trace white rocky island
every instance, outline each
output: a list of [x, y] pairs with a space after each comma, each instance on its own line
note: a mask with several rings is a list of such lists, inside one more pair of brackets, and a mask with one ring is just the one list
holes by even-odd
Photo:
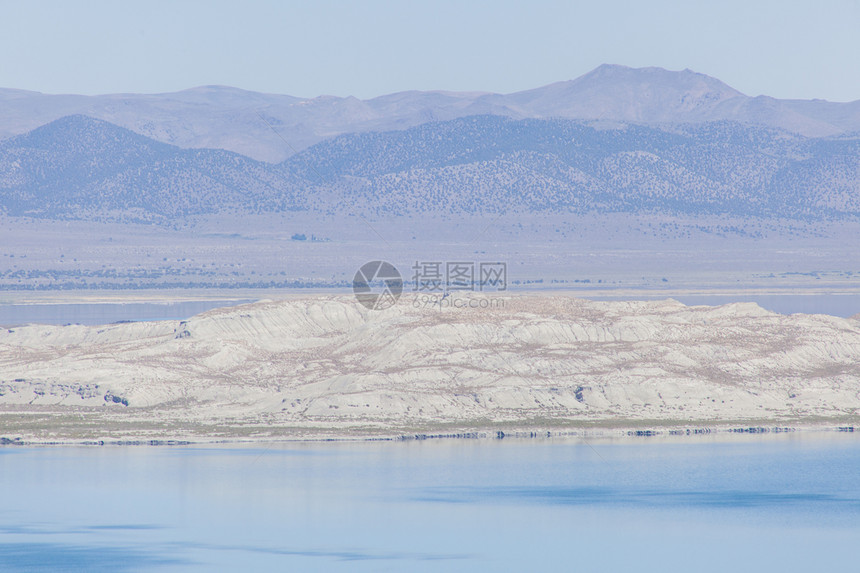
[[671, 299], [659, 302], [595, 302], [564, 296], [521, 295], [487, 299], [460, 298], [460, 307], [423, 306], [408, 296], [386, 311], [368, 311], [351, 297], [322, 296], [258, 303], [211, 311], [183, 321], [129, 323], [104, 326], [26, 326], [0, 331], [0, 437], [7, 441], [113, 441], [354, 438], [463, 434], [608, 432], [741, 427], [851, 426], [860, 420], [860, 320], [818, 315], [778, 315], [752, 304], [688, 307]]

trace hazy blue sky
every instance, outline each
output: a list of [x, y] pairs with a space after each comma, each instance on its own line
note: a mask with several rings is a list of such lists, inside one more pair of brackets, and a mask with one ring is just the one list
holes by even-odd
[[763, 1], [539, 2], [440, 0], [430, 2], [384, 1], [347, 2], [307, 0], [302, 2], [141, 0], [72, 2], [68, 1], [0, 0], [0, 86], [56, 93], [163, 92], [206, 84], [227, 84], [248, 89], [305, 96], [326, 94], [368, 97], [408, 89], [473, 90], [511, 92], [579, 76], [602, 63], [691, 69], [714, 76], [748, 94], [846, 101], [860, 99], [860, 0], [834, 0], [813, 2]]

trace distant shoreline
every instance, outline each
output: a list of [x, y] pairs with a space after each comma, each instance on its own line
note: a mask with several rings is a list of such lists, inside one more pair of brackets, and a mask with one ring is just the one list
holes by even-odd
[[717, 441], [798, 436], [802, 438], [857, 435], [860, 439], [860, 420], [842, 424], [800, 424], [790, 425], [761, 421], [754, 425], [733, 424], [676, 426], [634, 425], [620, 427], [596, 426], [585, 429], [558, 430], [488, 429], [444, 432], [426, 432], [419, 429], [414, 432], [349, 435], [349, 432], [336, 431], [298, 436], [240, 436], [232, 437], [195, 435], [191, 436], [134, 437], [64, 438], [37, 438], [0, 434], [0, 447], [23, 447], [46, 446], [68, 447], [89, 446], [190, 446], [213, 445], [233, 446], [246, 445], [267, 446], [283, 444], [347, 443], [404, 442], [458, 440], [472, 440], [484, 442], [557, 440], [606, 443], [611, 442], [647, 443], [684, 442], [699, 440]]

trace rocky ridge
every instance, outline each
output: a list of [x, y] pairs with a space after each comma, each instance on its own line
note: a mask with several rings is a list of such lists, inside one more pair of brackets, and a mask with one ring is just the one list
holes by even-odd
[[421, 432], [466, 432], [478, 430], [572, 430], [591, 427], [711, 426], [725, 423], [799, 425], [824, 420], [849, 424], [860, 415], [860, 321], [821, 315], [778, 315], [751, 304], [691, 308], [672, 300], [656, 302], [594, 302], [570, 297], [529, 295], [498, 298], [465, 297], [444, 308], [422, 306], [408, 296], [386, 311], [367, 311], [350, 297], [318, 297], [257, 303], [207, 312], [187, 320], [122, 324], [97, 327], [32, 325], [0, 332], [0, 436], [46, 440], [120, 438], [247, 437], [391, 436]]

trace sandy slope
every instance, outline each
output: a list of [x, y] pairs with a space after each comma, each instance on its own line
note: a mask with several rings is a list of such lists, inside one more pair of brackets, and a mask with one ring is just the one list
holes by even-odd
[[824, 420], [848, 424], [860, 419], [860, 321], [820, 315], [777, 315], [750, 304], [690, 308], [676, 302], [594, 302], [562, 296], [529, 295], [500, 299], [458, 298], [465, 308], [416, 308], [409, 296], [387, 311], [367, 311], [350, 297], [317, 297], [260, 303], [210, 311], [187, 320], [88, 327], [28, 326], [0, 332], [0, 436], [51, 439], [283, 436], [369, 435], [480, 430], [560, 430], [596, 426], [711, 425], [721, 422], [795, 425]]

